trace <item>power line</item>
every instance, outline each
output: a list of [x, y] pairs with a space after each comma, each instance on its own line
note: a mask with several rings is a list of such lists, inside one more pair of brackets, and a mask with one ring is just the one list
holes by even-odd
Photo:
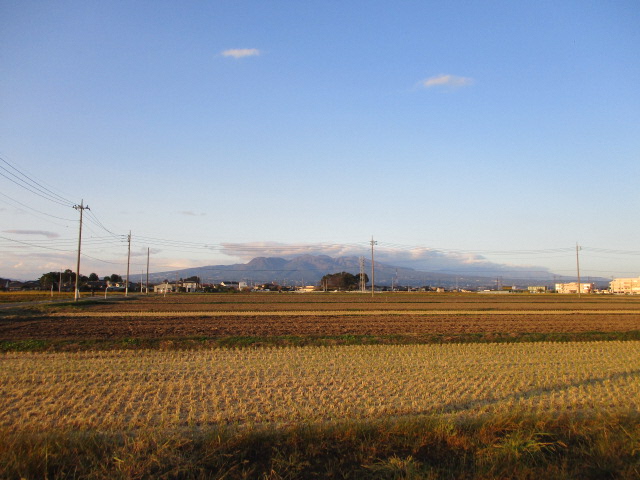
[[[69, 222], [73, 222], [74, 220], [49, 214], [45, 212], [41, 211], [23, 203], [4, 194], [4, 193], [0, 192], [0, 196], [4, 197], [7, 200], [0, 200], [5, 202], [9, 201], [36, 212], [47, 217], [49, 217]], [[55, 222], [51, 222], [60, 225], [62, 225]], [[16, 207], [19, 208], [21, 207]]]
[[123, 238], [126, 236], [121, 234], [117, 234], [113, 232], [104, 226], [103, 224], [98, 218], [93, 211], [89, 210], [88, 213], [88, 220], [92, 223], [105, 231], [111, 235], [111, 236], [119, 238]]
[[[46, 187], [42, 185], [37, 181], [25, 173], [20, 170], [5, 159], [0, 156], [0, 160], [21, 176], [42, 189], [42, 191], [46, 192], [49, 194], [70, 205], [73, 205], [73, 202], [65, 198]], [[3, 170], [7, 171], [5, 168], [0, 166]]]
[[13, 239], [2, 236], [0, 236], [0, 239], [6, 240], [12, 242], [29, 246], [39, 248], [50, 250], [59, 251], [69, 253], [67, 252], [72, 252], [72, 250], [65, 250], [57, 248], [49, 247], [42, 245], [34, 245], [30, 243]]
[[[0, 166], [0, 170], [3, 170], [5, 173], [0, 172], [0, 176], [4, 177], [16, 185], [29, 191], [45, 199], [63, 206], [70, 207], [74, 205], [74, 203], [43, 186], [38, 182], [17, 168], [1, 157], [0, 160], [12, 169], [10, 170], [1, 165]], [[12, 172], [11, 170], [17, 172], [17, 174]]]

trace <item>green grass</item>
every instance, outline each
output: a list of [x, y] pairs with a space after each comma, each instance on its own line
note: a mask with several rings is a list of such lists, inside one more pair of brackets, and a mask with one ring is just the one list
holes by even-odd
[[623, 332], [542, 333], [525, 333], [519, 334], [503, 333], [436, 334], [414, 335], [353, 335], [349, 334], [341, 335], [298, 336], [293, 335], [277, 336], [216, 336], [146, 338], [130, 337], [111, 339], [86, 339], [72, 340], [44, 339], [0, 340], [0, 352], [48, 352], [99, 350], [139, 349], [160, 349], [164, 350], [179, 349], [260, 347], [358, 345], [478, 343], [562, 342], [583, 341], [640, 341], [640, 331]]
[[144, 478], [221, 479], [296, 479], [319, 478], [334, 479], [457, 479], [461, 478], [562, 479], [638, 478], [640, 474], [640, 420], [637, 414], [594, 418], [561, 417], [557, 418], [512, 417], [455, 421], [431, 418], [406, 418], [342, 423], [325, 425], [315, 424], [276, 428], [256, 427], [240, 430], [224, 426], [215, 426], [194, 430], [173, 431], [95, 432], [0, 433], [0, 478], [66, 478], [121, 479]]

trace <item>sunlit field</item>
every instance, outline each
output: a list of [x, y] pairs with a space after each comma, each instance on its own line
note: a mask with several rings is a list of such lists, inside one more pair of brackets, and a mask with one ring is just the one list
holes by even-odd
[[84, 302], [40, 305], [18, 310], [0, 310], [0, 350], [12, 350], [27, 342], [30, 348], [40, 344], [44, 350], [63, 344], [70, 348], [82, 348], [90, 341], [92, 348], [102, 345], [106, 348], [157, 347], [173, 344], [193, 346], [194, 340], [199, 346], [286, 344], [302, 345], [317, 344], [320, 339], [330, 337], [325, 343], [421, 343], [470, 341], [541, 340], [640, 339], [640, 298], [620, 296], [519, 295], [439, 294], [432, 293], [360, 294], [299, 294], [257, 293], [253, 294], [167, 295], [137, 296], [86, 297]]
[[191, 478], [517, 478], [635, 478], [640, 464], [640, 321], [640, 300], [630, 297], [535, 295], [506, 296], [410, 294], [353, 295], [238, 294], [119, 297], [0, 310], [0, 466], [1, 478], [148, 478], [161, 476]]
[[531, 414], [554, 414], [640, 411], [640, 342], [575, 342], [570, 343], [476, 344], [461, 345], [359, 346], [178, 351], [117, 351], [94, 353], [8, 354], [3, 357], [0, 375], [0, 426], [13, 430], [82, 429], [110, 430], [150, 427], [174, 428], [236, 423], [242, 424], [309, 422], [419, 415], [453, 415], [468, 416], [501, 415], [516, 411]]

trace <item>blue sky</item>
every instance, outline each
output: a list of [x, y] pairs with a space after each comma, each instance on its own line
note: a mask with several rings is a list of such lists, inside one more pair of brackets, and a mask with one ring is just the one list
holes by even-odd
[[[255, 254], [331, 253], [364, 254], [372, 234], [384, 260], [408, 262], [428, 270], [433, 248], [448, 258], [452, 269], [462, 272], [481, 262], [541, 267], [566, 276], [575, 272], [575, 242], [583, 244], [582, 262], [585, 275], [640, 276], [638, 177], [640, 170], [640, 5], [637, 1], [491, 2], [355, 1], [41, 2], [0, 0], [0, 157], [74, 204], [84, 199], [96, 221], [88, 224], [83, 273], [122, 271], [127, 247], [111, 235], [132, 234], [135, 255], [152, 248], [156, 270], [242, 261]], [[9, 178], [0, 178], [0, 277], [26, 278], [75, 265], [71, 240], [77, 237], [77, 211], [27, 192]], [[238, 246], [270, 246], [239, 252]]]

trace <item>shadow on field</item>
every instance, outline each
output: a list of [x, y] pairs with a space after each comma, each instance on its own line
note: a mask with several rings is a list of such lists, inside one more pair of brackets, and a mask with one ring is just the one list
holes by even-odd
[[0, 309], [0, 324], [16, 323], [20, 322], [37, 321], [49, 317], [46, 312], [36, 309], [13, 307], [8, 307]]
[[[576, 382], [570, 383], [563, 383], [547, 387], [539, 387], [524, 391], [516, 392], [500, 397], [493, 397], [475, 400], [463, 401], [446, 406], [441, 413], [458, 413], [480, 407], [485, 407], [503, 404], [506, 401], [512, 400], [517, 401], [529, 398], [533, 398], [547, 394], [564, 392], [572, 388], [587, 387], [602, 384], [606, 381], [613, 381], [630, 378], [640, 382], [640, 368], [626, 372], [622, 372], [606, 376], [595, 378], [591, 378]], [[429, 414], [434, 412], [426, 411], [422, 413]]]

